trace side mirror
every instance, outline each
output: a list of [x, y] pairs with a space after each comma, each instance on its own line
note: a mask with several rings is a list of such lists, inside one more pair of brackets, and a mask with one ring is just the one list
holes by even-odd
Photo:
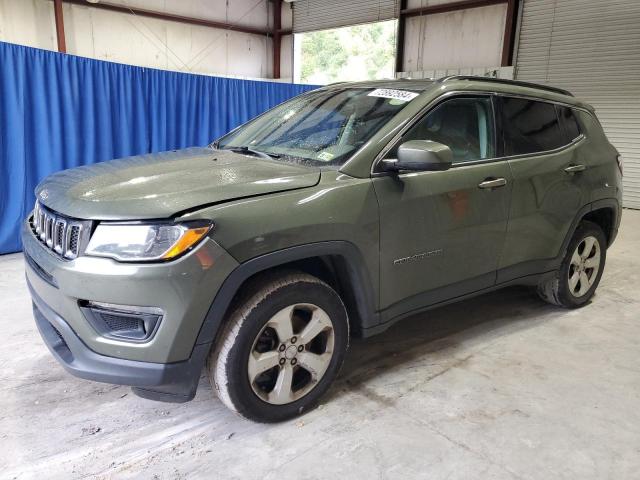
[[399, 171], [442, 171], [447, 170], [452, 166], [453, 155], [451, 149], [447, 146], [437, 142], [425, 140], [411, 140], [399, 145], [396, 162], [385, 162], [386, 170]]

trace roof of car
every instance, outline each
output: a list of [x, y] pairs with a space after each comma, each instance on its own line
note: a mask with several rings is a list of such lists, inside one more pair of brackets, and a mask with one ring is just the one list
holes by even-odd
[[439, 83], [446, 83], [452, 81], [469, 81], [484, 82], [498, 84], [515, 86], [538, 89], [569, 96], [573, 96], [569, 91], [549, 85], [527, 82], [516, 80], [479, 76], [468, 76], [457, 75], [440, 78], [436, 81]]
[[422, 92], [437, 86], [459, 86], [463, 88], [480, 88], [484, 90], [497, 92], [529, 95], [574, 105], [592, 110], [591, 106], [574, 97], [569, 91], [549, 85], [539, 84], [513, 80], [479, 76], [464, 76], [459, 75], [433, 79], [396, 79], [353, 82], [341, 82], [328, 85], [324, 88], [381, 88], [398, 89]]
[[432, 86], [436, 82], [431, 79], [403, 79], [372, 80], [370, 81], [348, 82], [339, 82], [326, 85], [330, 88], [338, 88], [342, 87], [353, 88], [387, 88], [408, 90], [421, 92]]

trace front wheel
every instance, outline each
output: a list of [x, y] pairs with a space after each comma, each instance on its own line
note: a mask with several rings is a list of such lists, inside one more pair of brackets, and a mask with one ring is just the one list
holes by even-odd
[[337, 293], [328, 285], [317, 278], [303, 273], [292, 272], [265, 277], [249, 286], [245, 299], [240, 301], [228, 320], [217, 349], [211, 353], [207, 367], [210, 380], [219, 397], [227, 407], [247, 418], [262, 422], [274, 422], [288, 419], [312, 408], [326, 391], [336, 376], [342, 363], [348, 346], [349, 332], [346, 309]]
[[603, 272], [606, 258], [606, 237], [600, 226], [592, 222], [583, 221], [578, 227], [568, 247], [564, 258], [558, 271], [550, 278], [541, 283], [537, 289], [542, 299], [550, 303], [568, 308], [576, 308], [585, 305], [594, 294]]

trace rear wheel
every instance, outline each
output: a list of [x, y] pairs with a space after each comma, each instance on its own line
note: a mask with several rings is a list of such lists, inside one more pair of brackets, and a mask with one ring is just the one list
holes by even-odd
[[584, 221], [578, 227], [567, 249], [565, 256], [559, 269], [553, 276], [539, 285], [538, 291], [542, 299], [553, 304], [570, 308], [576, 308], [582, 306], [588, 302], [594, 294], [603, 272], [606, 258], [606, 238], [600, 226], [592, 222]]
[[248, 293], [231, 315], [216, 350], [211, 353], [208, 364], [209, 377], [219, 397], [229, 408], [250, 419], [263, 422], [274, 422], [290, 418], [312, 408], [329, 387], [339, 370], [347, 350], [349, 333], [346, 310], [338, 294], [328, 285], [317, 278], [303, 273], [288, 273], [269, 277], [250, 286]]

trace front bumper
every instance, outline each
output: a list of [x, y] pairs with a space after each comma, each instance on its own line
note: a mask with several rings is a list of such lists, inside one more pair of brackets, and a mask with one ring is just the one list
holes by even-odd
[[[205, 239], [198, 247], [183, 257], [172, 262], [157, 264], [124, 264], [110, 259], [82, 256], [70, 261], [61, 259], [42, 245], [25, 222], [22, 233], [26, 274], [34, 305], [34, 315], [41, 334], [51, 352], [67, 371], [79, 377], [109, 383], [131, 385], [139, 395], [162, 400], [185, 401], [193, 397], [205, 358], [211, 347], [212, 336], [198, 336], [216, 294], [224, 281], [238, 264], [229, 254], [210, 238]], [[157, 307], [165, 313], [151, 339], [139, 342], [109, 338], [96, 330], [85, 317], [80, 307], [83, 301], [99, 302], [122, 305]]]
[[68, 372], [80, 378], [107, 383], [132, 386], [137, 394], [146, 398], [176, 402], [184, 402], [192, 399], [196, 392], [201, 370], [211, 346], [206, 344], [196, 345], [188, 360], [180, 362], [164, 364], [122, 359], [98, 354], [87, 347], [64, 319], [54, 312], [35, 292], [32, 286], [28, 283], [33, 303], [33, 312], [37, 327], [46, 345], [53, 355]]

